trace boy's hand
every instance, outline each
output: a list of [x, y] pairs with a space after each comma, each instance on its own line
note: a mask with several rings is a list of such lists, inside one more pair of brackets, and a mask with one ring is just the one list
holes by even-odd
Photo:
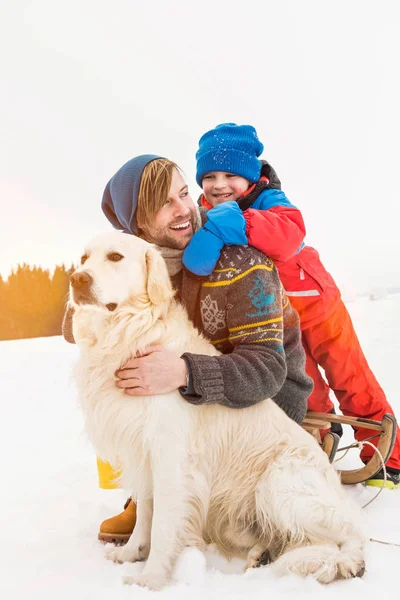
[[229, 201], [218, 205], [207, 212], [207, 221], [204, 227], [209, 231], [221, 239], [224, 244], [229, 245], [246, 245], [248, 242], [246, 234], [246, 223], [241, 210], [235, 201]]
[[207, 213], [208, 220], [202, 228], [195, 233], [183, 254], [182, 261], [185, 267], [191, 272], [199, 276], [206, 276], [212, 273], [219, 259], [221, 251], [224, 245], [241, 245], [249, 243], [245, 232], [246, 226], [246, 222], [240, 209], [236, 202], [230, 201], [219, 205], [211, 209]]

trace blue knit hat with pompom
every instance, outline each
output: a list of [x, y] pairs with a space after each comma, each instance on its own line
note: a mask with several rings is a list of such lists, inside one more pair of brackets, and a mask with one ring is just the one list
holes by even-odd
[[213, 171], [221, 171], [238, 175], [252, 182], [258, 181], [261, 170], [261, 162], [258, 158], [265, 148], [258, 138], [255, 128], [250, 125], [237, 125], [233, 123], [224, 123], [205, 133], [199, 140], [199, 148], [196, 154], [197, 165], [196, 178], [198, 185], [202, 188], [202, 180], [205, 175]]

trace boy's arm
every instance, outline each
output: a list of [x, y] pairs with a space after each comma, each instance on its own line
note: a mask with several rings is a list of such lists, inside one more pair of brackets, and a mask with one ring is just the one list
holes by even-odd
[[225, 245], [244, 245], [248, 243], [247, 238], [245, 233], [246, 223], [242, 213], [237, 203], [232, 201], [221, 204], [213, 208], [207, 212], [207, 221], [203, 227], [196, 233], [195, 233], [183, 254], [182, 261], [185, 267], [194, 274], [202, 276], [211, 275], [220, 256], [221, 249]]
[[[233, 408], [241, 408], [253, 405], [267, 398], [276, 396], [285, 382], [287, 373], [285, 354], [283, 347], [283, 313], [280, 281], [275, 267], [268, 260], [246, 268], [239, 279], [230, 285], [226, 303], [227, 309], [226, 317], [229, 334], [227, 340], [234, 349], [231, 353], [214, 357], [184, 353], [183, 358], [189, 362], [195, 395], [187, 395], [181, 391], [186, 400], [194, 404], [210, 404], [217, 403]], [[304, 415], [302, 408], [297, 416], [297, 407], [291, 403], [291, 407], [281, 406], [295, 420], [301, 421]]]
[[[262, 209], [262, 205], [266, 206], [273, 195], [275, 195], [276, 190], [266, 190], [263, 194], [265, 200], [260, 202], [261, 205], [260, 209], [249, 208], [243, 214], [246, 221], [246, 234], [248, 239], [248, 243], [256, 248], [274, 260], [286, 262], [296, 254], [302, 246], [306, 232], [303, 218], [299, 210], [293, 206], [281, 205], [275, 205], [270, 208]], [[283, 191], [278, 194], [284, 196]]]

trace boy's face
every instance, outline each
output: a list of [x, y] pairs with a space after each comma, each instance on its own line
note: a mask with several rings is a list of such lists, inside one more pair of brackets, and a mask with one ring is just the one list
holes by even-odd
[[204, 196], [209, 203], [214, 206], [227, 201], [235, 201], [248, 189], [251, 184], [248, 180], [240, 176], [225, 172], [217, 171], [206, 174], [203, 178], [202, 183]]
[[196, 218], [194, 204], [189, 194], [187, 185], [182, 178], [178, 171], [174, 170], [168, 198], [165, 199], [165, 204], [155, 215], [151, 226], [147, 227], [143, 227], [143, 233], [146, 240], [155, 244], [161, 247], [166, 247], [176, 249], [184, 249], [189, 244], [190, 240], [194, 233]]

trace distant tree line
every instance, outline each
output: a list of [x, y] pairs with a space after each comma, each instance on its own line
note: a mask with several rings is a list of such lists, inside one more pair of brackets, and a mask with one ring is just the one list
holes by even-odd
[[64, 265], [56, 266], [52, 276], [48, 270], [23, 264], [18, 266], [16, 270], [12, 272], [6, 280], [0, 276], [0, 340], [5, 340], [60, 335], [62, 322], [65, 306], [68, 296], [69, 279], [74, 269], [72, 265], [68, 270]]

